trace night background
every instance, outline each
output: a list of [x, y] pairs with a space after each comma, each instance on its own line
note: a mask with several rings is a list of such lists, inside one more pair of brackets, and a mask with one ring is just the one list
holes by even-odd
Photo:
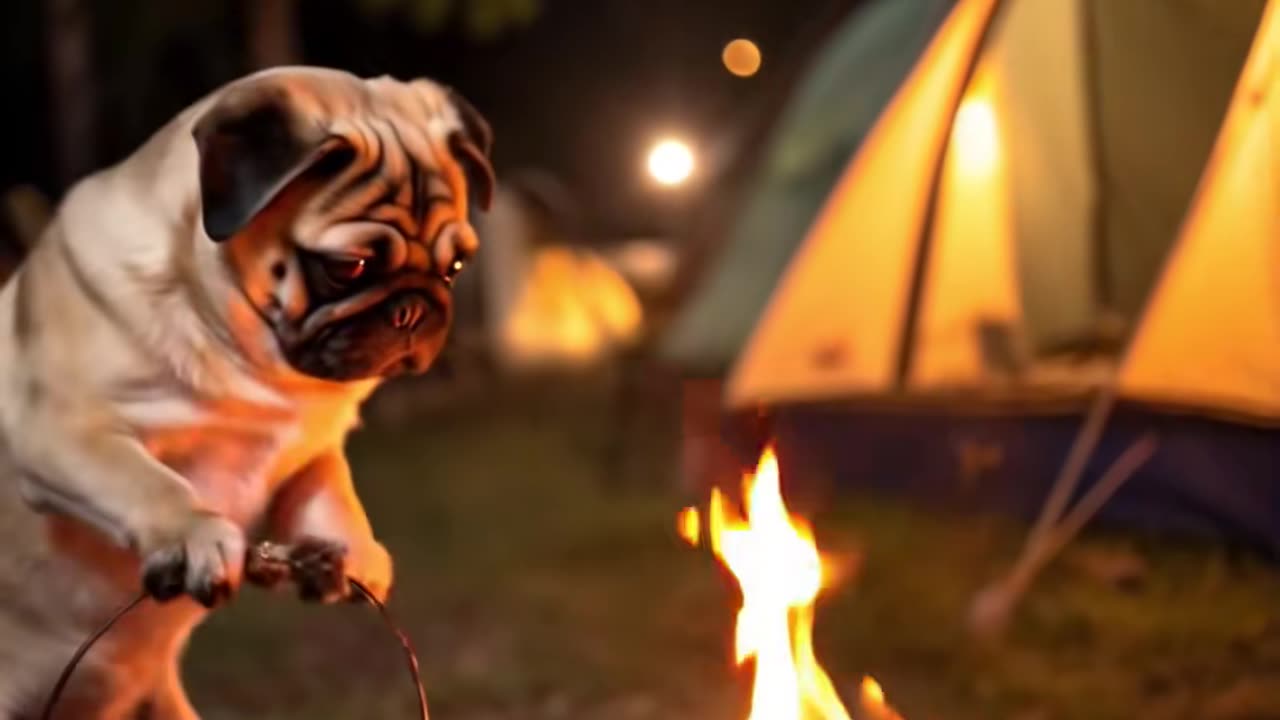
[[[645, 184], [641, 169], [645, 152], [655, 136], [675, 132], [697, 139], [714, 137], [722, 166], [752, 148], [752, 140], [778, 111], [786, 85], [834, 19], [858, 3], [854, 0], [813, 0], [795, 6], [764, 2], [595, 2], [395, 0], [158, 3], [145, 0], [69, 3], [72, 18], [83, 18], [89, 63], [66, 89], [73, 97], [58, 98], [49, 72], [52, 3], [16, 2], [5, 24], [3, 78], [15, 110], [6, 114], [6, 134], [24, 139], [5, 148], [0, 187], [29, 182], [56, 196], [78, 174], [122, 159], [179, 110], [220, 85], [260, 66], [303, 63], [343, 68], [362, 76], [430, 77], [457, 88], [487, 116], [500, 140], [494, 158], [501, 172], [535, 167], [551, 172], [574, 190], [592, 235], [612, 237], [669, 230], [675, 208]], [[744, 35], [756, 41], [768, 58], [754, 78], [733, 77], [719, 62], [726, 42]], [[60, 170], [58, 126], [75, 126], [85, 149]], [[268, 51], [254, 49], [257, 34], [267, 35]], [[87, 127], [63, 115], [74, 112]]]
[[[780, 408], [723, 408], [725, 387], [789, 261], [839, 189], [837, 181], [930, 38], [957, 0], [13, 0], [0, 27], [0, 84], [7, 96], [0, 161], [0, 278], [8, 272], [73, 181], [125, 158], [182, 108], [246, 72], [286, 63], [331, 66], [363, 76], [427, 77], [458, 89], [493, 125], [500, 201], [514, 225], [482, 225], [480, 258], [458, 287], [458, 316], [445, 355], [425, 377], [393, 381], [373, 397], [348, 452], [371, 522], [397, 562], [391, 609], [417, 647], [434, 717], [445, 720], [747, 719], [751, 668], [734, 668], [735, 579], [704, 546], [693, 551], [676, 530], [681, 508], [706, 505], [710, 487], [733, 494], [765, 445], [778, 444], [788, 505], [813, 521], [818, 544], [841, 570], [817, 601], [815, 651], [854, 720], [1280, 720], [1280, 484], [1280, 436], [1272, 423], [1121, 400], [1072, 500], [1077, 501], [1157, 432], [1160, 452], [1031, 582], [998, 641], [974, 637], [974, 603], [1018, 562], [1028, 530], [1090, 407], [1084, 400], [1047, 413], [974, 411], [967, 395], [942, 410], [855, 403], [836, 391]], [[1103, 31], [1086, 52], [1125, 67], [1112, 78], [1097, 68], [1096, 190], [1088, 230], [1124, 228], [1080, 243], [1116, 257], [1088, 268], [1148, 291], [1193, 199], [1265, 2], [1245, 0], [1220, 13], [1222, 0], [1079, 0]], [[183, 669], [192, 701], [206, 719], [412, 718], [413, 694], [394, 640], [367, 607], [316, 607], [249, 588], [196, 632]], [[948, 129], [928, 178], [884, 183], [875, 209], [920, 194], [921, 237], [955, 231], [979, 248], [998, 231], [957, 232], [975, 196], [947, 195], [966, 128], [988, 129], [958, 101], [936, 112]], [[1083, 377], [1084, 357], [1120, 358], [1112, 305], [1100, 300], [1082, 336], [1009, 340], [1009, 329], [980, 316], [984, 363], [1060, 361]], [[861, 360], [867, 346], [827, 340], [856, 323], [814, 317], [757, 377], [788, 382], [791, 354], [824, 371]], [[937, 329], [915, 319], [931, 301], [925, 240], [913, 268], [893, 399], [910, 384], [913, 340]], [[1038, 111], [1008, 146], [1042, 160], [1061, 145], [1048, 96], [1024, 89]], [[1052, 158], [1012, 185], [1011, 198], [1041, 180], [1058, 225], [1075, 223], [1071, 182], [1054, 185]], [[665, 137], [693, 147], [693, 173], [665, 186], [653, 178], [651, 148]], [[1021, 276], [1023, 296], [1043, 300], [1054, 274], [1073, 272], [1052, 250], [1075, 242], [1048, 226], [1045, 262]], [[750, 39], [763, 57], [757, 72], [731, 73], [721, 54], [733, 39]], [[867, 703], [867, 677], [877, 679], [898, 715]], [[855, 287], [874, 286], [853, 262], [828, 268]], [[980, 97], [984, 76], [975, 61], [956, 81]], [[858, 218], [844, 218], [834, 245], [857, 243]], [[999, 285], [980, 267], [950, 288]], [[834, 313], [845, 320], [881, 310], [849, 301]], [[688, 339], [733, 346], [692, 359]], [[1173, 367], [1206, 346], [1189, 333]], [[1259, 239], [1258, 224], [1219, 237]], [[1280, 363], [1270, 340], [1249, 347]], [[1046, 10], [1055, 0], [1008, 0]], [[997, 42], [988, 28], [975, 55]], [[1236, 348], [1235, 329], [1214, 344]], [[823, 54], [826, 42], [857, 48]], [[1174, 18], [1158, 26], [1146, 10]]]

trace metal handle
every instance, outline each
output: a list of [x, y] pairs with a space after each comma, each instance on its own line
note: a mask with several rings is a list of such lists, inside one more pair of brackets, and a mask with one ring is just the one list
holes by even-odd
[[[286, 581], [301, 583], [314, 582], [342, 566], [342, 560], [345, 550], [341, 545], [319, 541], [304, 541], [295, 546], [263, 541], [252, 546], [246, 551], [244, 571], [245, 580], [255, 585], [272, 588]], [[51, 720], [55, 707], [73, 672], [89, 649], [121, 619], [148, 598], [145, 590], [123, 607], [81, 644], [72, 656], [54, 685], [41, 715], [42, 720]], [[421, 680], [416, 655], [408, 638], [396, 624], [381, 601], [367, 588], [356, 579], [348, 578], [354, 591], [376, 608], [390, 631], [397, 637], [403, 649], [410, 677], [416, 688], [420, 720], [429, 720], [426, 696]]]

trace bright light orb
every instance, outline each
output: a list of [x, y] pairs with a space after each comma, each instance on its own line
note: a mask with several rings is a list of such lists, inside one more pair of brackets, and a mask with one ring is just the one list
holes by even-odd
[[654, 145], [648, 156], [648, 170], [653, 179], [665, 186], [675, 186], [683, 183], [691, 176], [694, 168], [694, 159], [692, 151], [686, 143], [673, 139], [665, 139]]
[[754, 76], [759, 70], [762, 63], [762, 56], [759, 48], [753, 41], [743, 38], [739, 38], [728, 43], [722, 53], [722, 61], [726, 69], [735, 76], [744, 78]]
[[952, 141], [960, 169], [967, 175], [986, 175], [990, 173], [998, 160], [1000, 140], [995, 110], [990, 100], [985, 97], [971, 97], [963, 101], [954, 120]]

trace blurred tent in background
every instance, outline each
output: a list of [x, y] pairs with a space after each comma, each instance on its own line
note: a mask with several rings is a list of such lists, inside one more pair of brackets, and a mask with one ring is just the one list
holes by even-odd
[[[824, 175], [807, 165], [815, 188], [805, 195], [773, 165], [762, 172], [761, 190], [739, 213], [743, 229], [669, 338], [670, 355], [698, 374], [720, 375], [716, 362], [731, 359], [725, 394], [729, 409], [746, 415], [766, 406], [783, 463], [803, 466], [796, 475], [883, 487], [932, 502], [1037, 513], [1088, 408], [1102, 416], [1114, 392], [1121, 400], [1075, 492], [1086, 492], [1115, 456], [1148, 429], [1159, 431], [1159, 451], [1104, 509], [1103, 517], [1132, 526], [1207, 534], [1280, 555], [1280, 437], [1266, 426], [1280, 414], [1280, 282], [1276, 132], [1280, 125], [1276, 78], [1280, 12], [1263, 1], [1157, 0], [1147, 2], [996, 0], [882, 0], [852, 17], [794, 96], [794, 113], [812, 102], [841, 110], [860, 97], [873, 108], [842, 114], [853, 146], [839, 169]], [[860, 75], [873, 66], [856, 62], [859, 28], [888, 22], [895, 12], [902, 39], [922, 28], [932, 39], [889, 45], [912, 57], [880, 69], [895, 88], [891, 98]], [[712, 300], [735, 272], [745, 280], [753, 271], [770, 297], [763, 312]], [[792, 218], [771, 237], [746, 240], [756, 208], [771, 201], [791, 210]], [[823, 134], [796, 122], [779, 128], [773, 147], [784, 148]], [[829, 72], [847, 80], [824, 99], [805, 96]]]
[[576, 369], [598, 365], [637, 345], [645, 332], [645, 311], [637, 288], [662, 284], [670, 273], [670, 253], [656, 243], [632, 243], [611, 254], [583, 246], [571, 196], [561, 184], [546, 174], [525, 172], [505, 177], [490, 212], [476, 218], [484, 246], [466, 291], [474, 294], [481, 311], [470, 315], [482, 320], [486, 351], [496, 367], [506, 373], [559, 368]]

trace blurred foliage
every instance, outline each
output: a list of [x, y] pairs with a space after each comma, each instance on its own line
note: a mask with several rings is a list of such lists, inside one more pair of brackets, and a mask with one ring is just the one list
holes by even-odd
[[420, 32], [438, 32], [456, 20], [469, 37], [479, 40], [491, 40], [510, 30], [519, 29], [526, 26], [536, 18], [540, 8], [540, 0], [354, 0], [362, 9], [376, 16], [400, 15], [410, 20]]

